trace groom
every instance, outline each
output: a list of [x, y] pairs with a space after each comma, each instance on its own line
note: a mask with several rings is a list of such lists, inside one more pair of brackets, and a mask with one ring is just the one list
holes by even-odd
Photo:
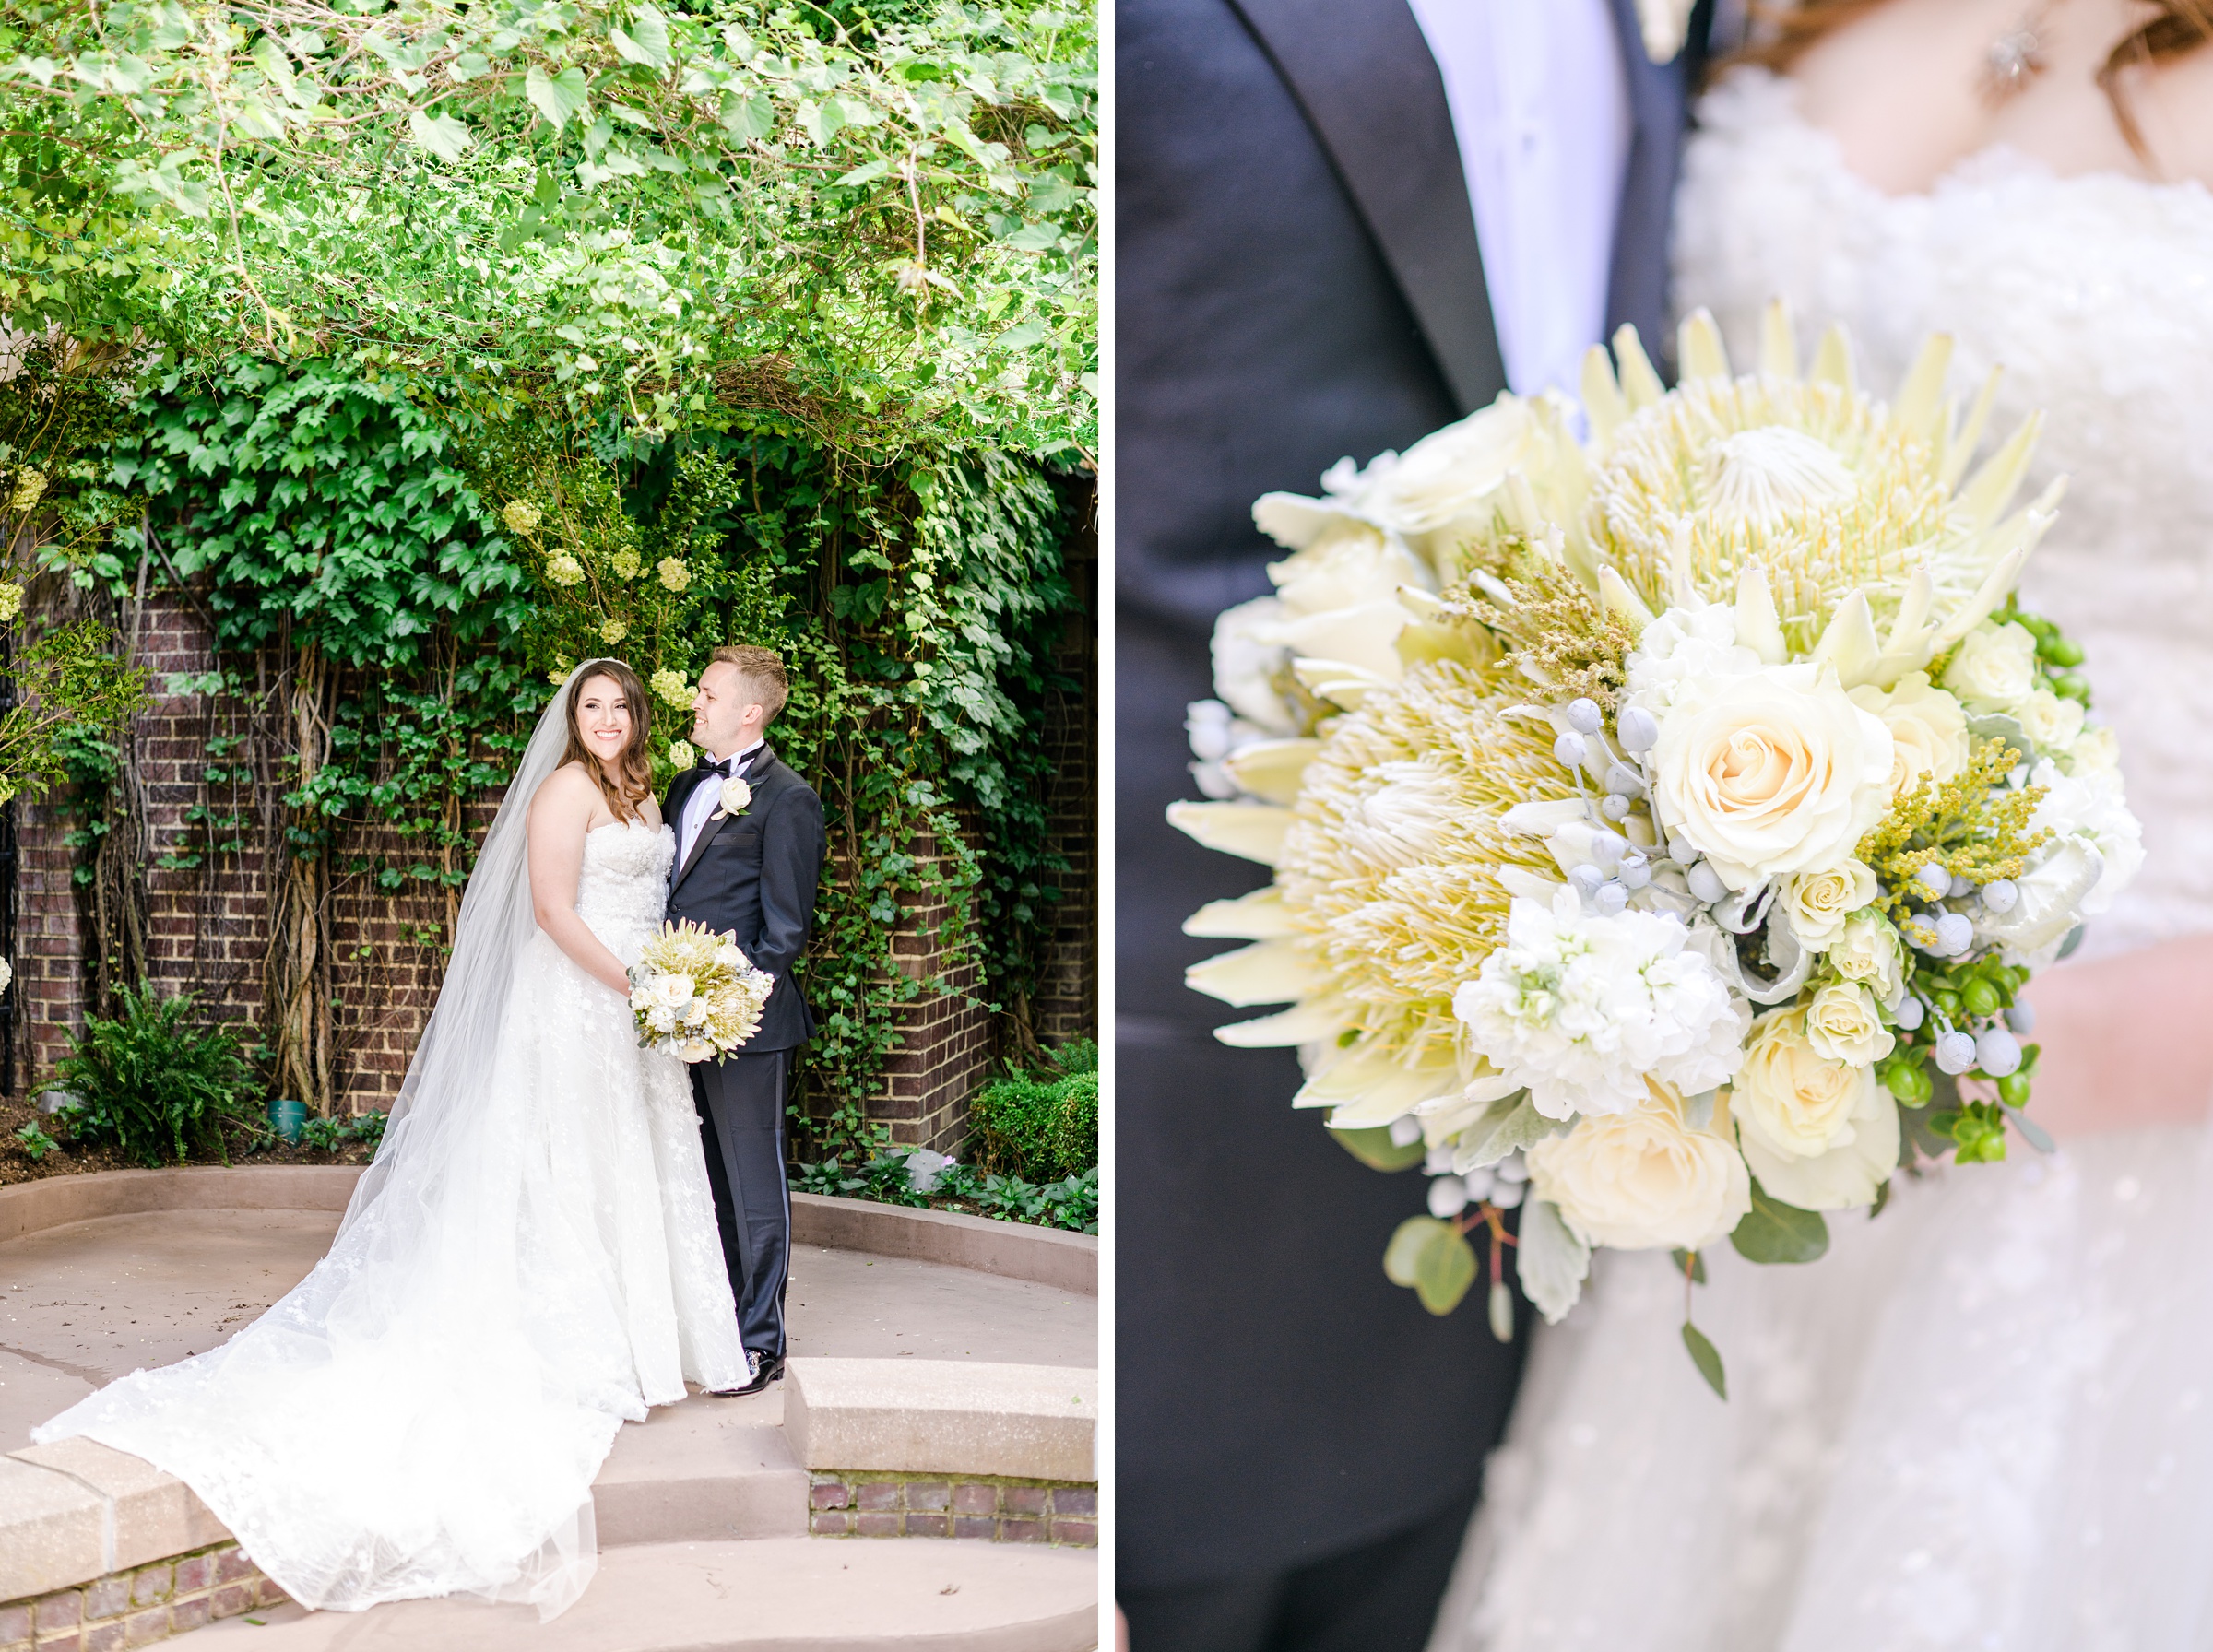
[[702, 753], [696, 766], [673, 779], [663, 810], [678, 839], [666, 915], [730, 934], [753, 964], [775, 979], [759, 1028], [738, 1055], [690, 1067], [719, 1230], [749, 1365], [748, 1381], [727, 1394], [757, 1394], [783, 1374], [786, 1350], [784, 1295], [788, 1268], [790, 1221], [784, 1136], [786, 1090], [794, 1052], [813, 1035], [815, 1021], [790, 975], [808, 940], [827, 840], [817, 794], [765, 745], [764, 729], [787, 701], [787, 675], [775, 652], [755, 645], [716, 648], [693, 701], [692, 742]]

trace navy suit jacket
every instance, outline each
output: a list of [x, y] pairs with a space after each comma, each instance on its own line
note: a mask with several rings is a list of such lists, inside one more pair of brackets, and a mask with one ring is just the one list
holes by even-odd
[[[1118, 1561], [1124, 1587], [1157, 1587], [1278, 1569], [1338, 1553], [1419, 1521], [1471, 1492], [1509, 1407], [1526, 1337], [1507, 1348], [1491, 1339], [1479, 1298], [1441, 1320], [1382, 1277], [1379, 1257], [1396, 1223], [1424, 1209], [1422, 1177], [1378, 1175], [1331, 1141], [1316, 1117], [1288, 1105], [1300, 1079], [1291, 1053], [1228, 1050], [1210, 1032], [1236, 1014], [1182, 986], [1182, 970], [1225, 945], [1181, 935], [1180, 921], [1203, 903], [1255, 888], [1263, 870], [1201, 849], [1164, 823], [1166, 804], [1191, 796], [1184, 704], [1212, 694], [1207, 640], [1217, 610], [1269, 590], [1264, 563], [1282, 554], [1252, 527], [1251, 502], [1272, 489], [1308, 493], [1340, 455], [1366, 462], [1489, 402], [1505, 384], [1474, 227], [1439, 74], [1405, 0], [1118, 0], [1117, 336], [1118, 867], [1117, 1179]], [[1655, 67], [1643, 55], [1631, 0], [1615, 0], [1635, 129], [1609, 296], [1612, 317], [1662, 342], [1667, 216], [1685, 118], [1688, 62]]]
[[[737, 943], [755, 966], [769, 973], [776, 982], [763, 1011], [762, 1023], [740, 1055], [796, 1048], [812, 1037], [816, 1023], [792, 974], [808, 942], [827, 842], [819, 796], [765, 746], [746, 773], [752, 798], [743, 812], [707, 821], [688, 857], [673, 869], [667, 917], [704, 924], [716, 932], [734, 932]], [[680, 834], [684, 804], [707, 773], [695, 767], [671, 780], [663, 816]]]

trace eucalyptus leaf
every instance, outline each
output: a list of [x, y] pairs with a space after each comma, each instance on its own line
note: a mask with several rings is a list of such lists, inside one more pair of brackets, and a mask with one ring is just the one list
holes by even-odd
[[1751, 1183], [1752, 1207], [1730, 1235], [1732, 1245], [1750, 1261], [1762, 1264], [1804, 1264], [1818, 1259], [1828, 1248], [1827, 1223], [1820, 1213], [1798, 1209], [1776, 1199], [1754, 1178]]
[[1517, 1232], [1516, 1272], [1523, 1292], [1549, 1323], [1557, 1324], [1577, 1303], [1590, 1268], [1590, 1247], [1571, 1231], [1555, 1204], [1532, 1198], [1525, 1204]]
[[1452, 1233], [1450, 1224], [1430, 1216], [1424, 1215], [1406, 1219], [1394, 1232], [1384, 1255], [1383, 1268], [1387, 1277], [1395, 1284], [1411, 1289], [1417, 1284], [1419, 1257], [1426, 1247], [1437, 1234]]
[[1480, 1269], [1476, 1254], [1465, 1236], [1448, 1224], [1440, 1223], [1441, 1233], [1432, 1233], [1424, 1245], [1415, 1261], [1415, 1291], [1424, 1307], [1434, 1316], [1447, 1316], [1460, 1304], [1477, 1278]]
[[1692, 1324], [1686, 1320], [1682, 1327], [1683, 1340], [1698, 1371], [1717, 1395], [1725, 1401], [1727, 1398], [1724, 1368], [1721, 1356], [1710, 1339]]
[[1692, 1283], [1696, 1285], [1707, 1284], [1707, 1274], [1701, 1253], [1677, 1248], [1670, 1253], [1678, 1272], [1687, 1272]]
[[1389, 1173], [1401, 1172], [1423, 1162], [1426, 1150], [1420, 1137], [1403, 1145], [1393, 1142], [1389, 1126], [1329, 1130], [1329, 1135], [1355, 1158], [1374, 1170]]
[[1501, 1343], [1511, 1343], [1514, 1331], [1514, 1313], [1512, 1292], [1503, 1280], [1493, 1281], [1488, 1292], [1488, 1316], [1489, 1328], [1495, 1339]]

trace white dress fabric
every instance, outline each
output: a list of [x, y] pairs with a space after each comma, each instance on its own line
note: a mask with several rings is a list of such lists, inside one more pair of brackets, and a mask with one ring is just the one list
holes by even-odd
[[[1728, 1362], [1728, 1403], [1708, 1391], [1681, 1348], [1686, 1284], [1663, 1255], [1603, 1253], [1585, 1300], [1562, 1326], [1540, 1331], [1513, 1422], [1437, 1626], [1432, 1652], [2192, 1652], [2213, 1647], [2213, 1153], [2202, 1127], [2089, 1136], [2043, 1159], [2014, 1141], [2008, 1162], [1900, 1178], [1882, 1216], [1832, 1216], [1830, 1255], [1808, 1268], [1757, 1268], [1716, 1246], [1694, 1314]], [[1788, 81], [1738, 70], [1705, 99], [1676, 212], [1677, 302], [1713, 310], [1738, 362], [1754, 361], [1760, 309], [1781, 295], [1805, 328], [1840, 319], [1856, 344], [1863, 384], [1888, 394], [1928, 331], [1952, 333], [1960, 390], [2006, 364], [1994, 431], [2043, 408], [2040, 471], [2072, 478], [2058, 525], [2030, 563], [2024, 598], [2084, 645], [2100, 712], [2115, 726], [2149, 855], [2139, 881], [2090, 927], [2085, 953], [2111, 953], [2213, 927], [2213, 767], [2202, 751], [2213, 655], [2213, 193], [2107, 175], [2065, 179], [2006, 150], [1975, 156], [1922, 195], [1888, 198], [1849, 173], [1834, 143], [1799, 116]]]
[[[309, 1607], [357, 1610], [394, 1599], [455, 1594], [532, 1602], [549, 1618], [580, 1595], [596, 1566], [590, 1486], [622, 1422], [686, 1398], [685, 1379], [717, 1389], [742, 1384], [745, 1366], [689, 1083], [680, 1061], [638, 1048], [626, 1003], [534, 929], [520, 947], [482, 1093], [463, 1098], [436, 1154], [401, 1154], [306, 1280], [223, 1347], [160, 1370], [133, 1372], [33, 1432], [40, 1442], [83, 1434], [152, 1462], [189, 1483], [269, 1575]], [[674, 842], [669, 832], [630, 821], [587, 833], [575, 909], [608, 948], [629, 964], [661, 922]]]

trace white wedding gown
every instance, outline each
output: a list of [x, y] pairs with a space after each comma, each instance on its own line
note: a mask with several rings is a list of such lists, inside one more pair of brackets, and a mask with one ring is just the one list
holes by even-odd
[[[590, 1486], [622, 1422], [684, 1398], [686, 1378], [713, 1388], [740, 1386], [745, 1366], [689, 1083], [678, 1060], [638, 1048], [627, 1004], [527, 923], [527, 891], [503, 891], [523, 903], [508, 956], [458, 945], [450, 974], [508, 963], [506, 983], [449, 982], [438, 1012], [471, 986], [504, 987], [503, 1009], [465, 1093], [417, 1099], [422, 1134], [409, 1151], [389, 1146], [329, 1253], [301, 1285], [224, 1346], [160, 1370], [134, 1372], [33, 1432], [40, 1442], [82, 1434], [148, 1460], [188, 1482], [266, 1573], [306, 1606], [356, 1610], [394, 1599], [461, 1593], [533, 1602], [549, 1617], [574, 1600], [596, 1564]], [[673, 845], [669, 832], [635, 823], [602, 826], [586, 836], [576, 909], [596, 935], [628, 963], [661, 922]], [[465, 1046], [490, 1032], [481, 1010], [445, 1029]], [[520, 812], [510, 817], [503, 879], [516, 878]], [[503, 914], [477, 918], [474, 881], [462, 928], [481, 938]]]
[[[1537, 1339], [1516, 1413], [1437, 1627], [1432, 1652], [1919, 1652], [1928, 1649], [2175, 1652], [2213, 1647], [2213, 1166], [2202, 1128], [2087, 1136], [2046, 1160], [2015, 1143], [2008, 1162], [1900, 1179], [1881, 1217], [1832, 1217], [1830, 1256], [1809, 1268], [1755, 1268], [1716, 1246], [1696, 1317], [1728, 1360], [1728, 1403], [1708, 1391], [1681, 1348], [1685, 1285], [1664, 1255], [1605, 1253], [1582, 1305]], [[1888, 198], [1849, 173], [1833, 141], [1801, 119], [1788, 81], [1738, 70], [1705, 99], [1676, 212], [1677, 302], [1713, 310], [1738, 361], [1754, 361], [1759, 310], [1780, 294], [1805, 325], [1840, 319], [1853, 336], [1864, 384], [1888, 393], [1926, 332], [1953, 333], [1961, 388], [2001, 361], [2007, 370], [1993, 429], [2041, 407], [2048, 417], [2038, 467], [2072, 478], [2059, 523], [2029, 566], [2024, 597], [2084, 645], [2100, 710], [2120, 732], [2130, 803], [2145, 825], [2146, 872], [2088, 934], [2089, 956], [2213, 928], [2213, 765], [2205, 753], [2213, 633], [2213, 193], [2101, 174], [2066, 180], [2003, 149], [1971, 158], [1923, 195]]]

